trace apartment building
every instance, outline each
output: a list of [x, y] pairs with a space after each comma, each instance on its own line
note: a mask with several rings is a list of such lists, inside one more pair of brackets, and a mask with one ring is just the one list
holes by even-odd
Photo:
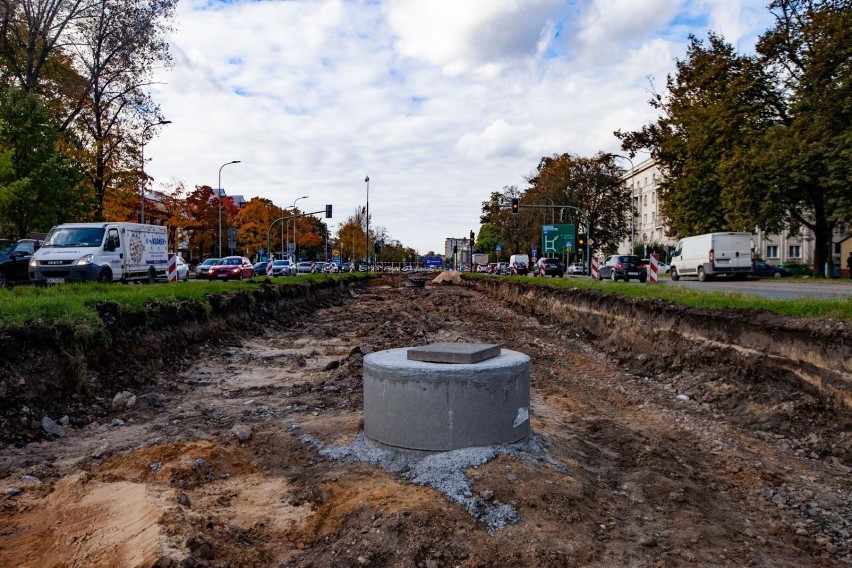
[[[648, 159], [632, 166], [622, 177], [627, 187], [631, 189], [633, 220], [629, 237], [619, 247], [619, 253], [626, 254], [633, 250], [633, 244], [658, 243], [668, 246], [674, 246], [677, 241], [668, 235], [664, 219], [660, 216], [659, 199], [659, 187], [663, 171], [654, 159]], [[772, 264], [795, 262], [809, 265], [813, 263], [814, 243], [814, 236], [807, 228], [802, 228], [797, 235], [784, 234], [769, 234], [754, 230], [753, 247], [753, 255], [761, 258]], [[841, 243], [845, 236], [839, 233], [834, 235], [834, 242], [832, 260], [835, 265], [840, 264], [841, 256]]]

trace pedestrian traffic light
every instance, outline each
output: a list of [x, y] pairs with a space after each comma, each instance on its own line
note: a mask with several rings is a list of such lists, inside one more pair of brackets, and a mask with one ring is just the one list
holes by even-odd
[[519, 198], [512, 198], [511, 205], [512, 213], [514, 214], [518, 214], [519, 212], [520, 203], [519, 202]]
[[332, 218], [332, 205], [328, 203], [325, 207], [325, 218]]

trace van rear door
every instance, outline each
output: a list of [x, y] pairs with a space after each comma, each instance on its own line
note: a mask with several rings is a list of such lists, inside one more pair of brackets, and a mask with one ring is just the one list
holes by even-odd
[[713, 241], [714, 265], [718, 268], [725, 271], [747, 271], [751, 269], [751, 243], [749, 234], [735, 233], [714, 235]]

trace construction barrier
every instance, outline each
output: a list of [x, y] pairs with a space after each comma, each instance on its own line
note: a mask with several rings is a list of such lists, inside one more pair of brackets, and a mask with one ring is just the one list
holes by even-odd
[[168, 282], [178, 282], [177, 267], [177, 254], [170, 252], [168, 254], [168, 266], [167, 270], [168, 278]]
[[650, 267], [648, 277], [649, 275], [649, 283], [657, 283], [658, 281], [659, 257], [657, 253], [653, 253], [650, 258]]
[[316, 273], [316, 266], [314, 262], [312, 261], [310, 265], [310, 273]]
[[599, 269], [597, 256], [592, 256], [591, 271], [591, 279], [595, 280], [599, 278]]
[[266, 274], [269, 278], [273, 276], [273, 261], [271, 255], [267, 262], [266, 269]]

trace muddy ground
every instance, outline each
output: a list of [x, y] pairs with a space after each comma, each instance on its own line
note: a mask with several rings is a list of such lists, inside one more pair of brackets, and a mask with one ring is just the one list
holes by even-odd
[[[477, 566], [836, 566], [852, 564], [852, 480], [849, 417], [787, 381], [774, 384], [720, 364], [676, 373], [621, 344], [599, 340], [580, 328], [535, 317], [468, 286], [401, 287], [390, 281], [377, 281], [300, 315], [295, 321], [269, 319], [263, 332], [239, 334], [172, 364], [172, 373], [153, 365], [148, 382], [112, 406], [111, 393], [58, 424], [66, 436], [8, 445], [0, 451], [0, 566]], [[486, 460], [461, 471], [467, 502], [512, 511], [503, 526], [492, 524], [458, 498], [432, 485], [415, 483], [414, 461], [395, 468], [356, 459], [362, 425], [361, 373], [364, 355], [377, 350], [446, 341], [497, 343], [531, 356], [531, 437], [519, 451], [496, 448]]]

